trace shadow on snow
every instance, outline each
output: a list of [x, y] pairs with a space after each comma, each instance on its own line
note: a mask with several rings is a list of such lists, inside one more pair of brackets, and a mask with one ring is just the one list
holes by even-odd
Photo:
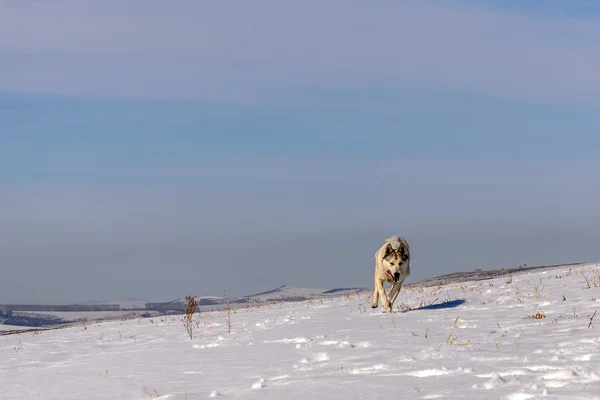
[[455, 300], [447, 301], [440, 303], [436, 304], [432, 304], [420, 307], [409, 309], [411, 310], [403, 310], [402, 313], [411, 312], [409, 311], [431, 310], [435, 310], [453, 308], [457, 307], [465, 303], [467, 301], [463, 299], [457, 299]]

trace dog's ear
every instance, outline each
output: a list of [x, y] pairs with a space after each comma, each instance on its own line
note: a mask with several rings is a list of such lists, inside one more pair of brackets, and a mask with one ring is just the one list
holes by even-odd
[[401, 243], [400, 248], [400, 254], [402, 261], [405, 261], [409, 259], [410, 257], [409, 250], [407, 246], [403, 243]]
[[391, 243], [387, 243], [386, 248], [385, 246], [384, 257], [390, 256], [389, 255], [392, 253], [393, 249]]

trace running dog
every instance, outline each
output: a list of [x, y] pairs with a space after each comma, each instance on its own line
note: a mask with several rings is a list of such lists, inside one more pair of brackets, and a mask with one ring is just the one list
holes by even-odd
[[[393, 304], [397, 297], [404, 281], [410, 274], [410, 251], [408, 243], [404, 238], [396, 236], [389, 237], [375, 254], [375, 263], [374, 280], [375, 286], [373, 296], [372, 308], [377, 308], [380, 297], [386, 312], [391, 313]], [[391, 282], [392, 286], [388, 295], [385, 290], [383, 284], [385, 282]]]

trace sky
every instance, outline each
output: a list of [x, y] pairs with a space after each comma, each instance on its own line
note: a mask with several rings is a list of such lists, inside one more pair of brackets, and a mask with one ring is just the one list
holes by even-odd
[[600, 129], [600, 3], [589, 1], [384, 1], [374, 2], [311, 0], [295, 3], [257, 0], [253, 2], [157, 1], [0, 0], [0, 303], [62, 303], [137, 298], [161, 301], [193, 295], [248, 295], [284, 285], [328, 288], [373, 286], [374, 253], [389, 235], [405, 236], [411, 247], [411, 276], [407, 282], [451, 272], [599, 260]]

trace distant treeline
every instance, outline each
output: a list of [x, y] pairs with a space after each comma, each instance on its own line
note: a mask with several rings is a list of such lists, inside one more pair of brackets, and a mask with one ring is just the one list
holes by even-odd
[[34, 305], [8, 304], [6, 305], [0, 305], [0, 315], [11, 316], [13, 312], [75, 312], [98, 311], [121, 311], [120, 305], [76, 305], [78, 304], [70, 305]]
[[24, 315], [17, 314], [1, 319], [0, 322], [6, 325], [18, 326], [39, 327], [58, 325], [62, 324], [65, 322], [60, 318], [50, 315], [37, 314], [31, 313], [32, 314]]

